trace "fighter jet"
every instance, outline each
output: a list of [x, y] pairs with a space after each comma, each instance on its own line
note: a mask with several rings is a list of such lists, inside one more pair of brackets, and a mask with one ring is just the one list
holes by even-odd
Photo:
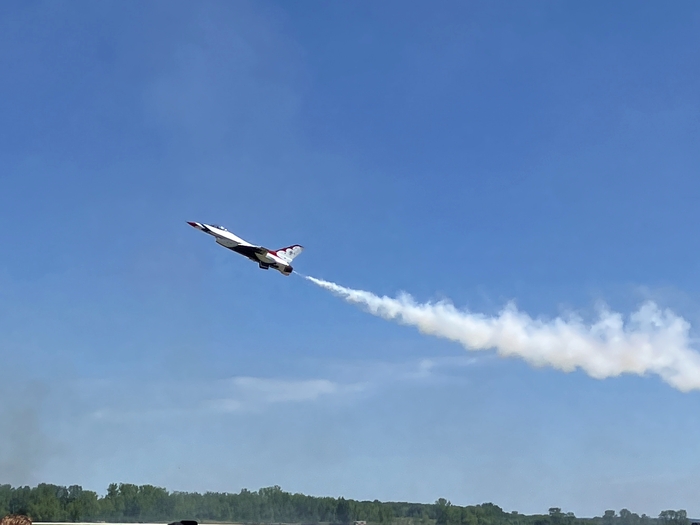
[[187, 222], [191, 226], [215, 237], [217, 243], [248, 258], [253, 261], [258, 263], [260, 268], [266, 270], [272, 268], [287, 276], [293, 272], [293, 268], [291, 265], [292, 260], [302, 252], [303, 247], [299, 245], [294, 245], [276, 250], [270, 250], [261, 246], [251, 244], [228, 231], [225, 227], [217, 225], [210, 225], [194, 222]]

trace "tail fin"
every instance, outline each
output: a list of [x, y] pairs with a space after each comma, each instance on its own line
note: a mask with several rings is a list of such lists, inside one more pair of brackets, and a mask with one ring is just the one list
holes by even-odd
[[299, 245], [294, 245], [271, 252], [289, 264], [297, 256], [303, 251], [303, 246]]

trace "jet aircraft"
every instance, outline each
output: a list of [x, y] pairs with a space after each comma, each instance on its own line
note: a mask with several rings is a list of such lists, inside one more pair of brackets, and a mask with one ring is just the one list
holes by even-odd
[[293, 245], [276, 250], [270, 250], [264, 247], [251, 244], [228, 231], [225, 227], [216, 225], [210, 225], [194, 222], [187, 222], [191, 226], [215, 237], [217, 243], [248, 258], [253, 261], [258, 263], [260, 268], [265, 270], [272, 268], [287, 276], [293, 272], [293, 268], [291, 265], [292, 260], [302, 252], [303, 247], [299, 245]]

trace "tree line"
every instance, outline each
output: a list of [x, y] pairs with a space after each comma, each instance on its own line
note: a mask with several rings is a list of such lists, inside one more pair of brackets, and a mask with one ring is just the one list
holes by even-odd
[[0, 517], [9, 514], [26, 514], [35, 521], [77, 522], [81, 521], [132, 522], [170, 522], [182, 519], [194, 519], [200, 522], [229, 522], [259, 524], [289, 523], [316, 524], [324, 523], [341, 525], [359, 521], [383, 525], [690, 525], [685, 511], [665, 510], [656, 518], [635, 514], [624, 508], [619, 513], [609, 510], [597, 518], [579, 518], [558, 508], [550, 508], [546, 515], [525, 515], [514, 511], [508, 513], [491, 503], [469, 506], [457, 506], [442, 498], [431, 504], [398, 502], [362, 501], [340, 498], [310, 496], [285, 492], [278, 486], [262, 488], [257, 491], [242, 490], [238, 493], [206, 493], [170, 492], [163, 488], [150, 485], [118, 484], [112, 483], [104, 496], [75, 485], [68, 487], [42, 483], [35, 487], [0, 485]]

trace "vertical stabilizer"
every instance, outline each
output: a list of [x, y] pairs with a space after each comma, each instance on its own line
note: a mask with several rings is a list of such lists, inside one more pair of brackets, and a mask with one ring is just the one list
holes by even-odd
[[271, 252], [288, 264], [303, 251], [303, 247], [300, 245], [293, 245]]

